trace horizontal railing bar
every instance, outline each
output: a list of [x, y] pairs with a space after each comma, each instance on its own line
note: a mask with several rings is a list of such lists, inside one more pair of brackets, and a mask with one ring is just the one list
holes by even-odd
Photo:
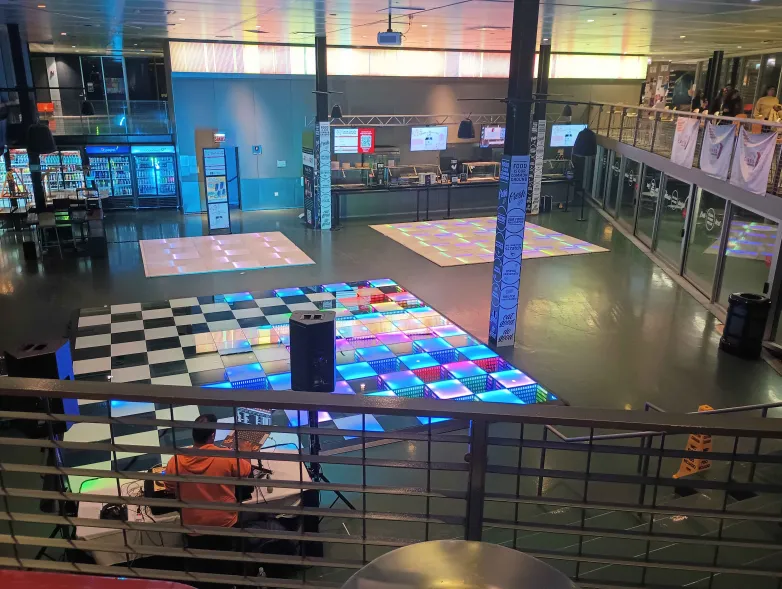
[[[393, 439], [405, 441], [411, 440], [428, 442], [430, 438], [429, 434], [411, 431], [399, 432], [381, 432], [341, 429], [335, 430], [305, 426], [290, 427], [270, 425], [254, 425], [235, 422], [204, 423], [202, 429], [224, 430], [231, 429], [245, 431], [315, 435], [339, 437], [350, 436], [377, 439]], [[192, 430], [194, 426], [193, 421], [171, 420], [152, 418], [144, 418], [133, 416], [116, 417], [88, 415], [48, 414], [50, 413], [0, 411], [0, 419], [38, 421], [45, 421], [59, 423], [69, 422], [108, 425], [131, 425], [143, 427], [169, 427], [173, 429], [183, 429]], [[445, 443], [469, 443], [469, 437], [465, 435], [457, 435], [433, 432], [430, 440]]]
[[226, 585], [239, 585], [265, 588], [271, 586], [281, 589], [339, 589], [341, 585], [329, 583], [305, 583], [296, 580], [261, 577], [235, 576], [210, 573], [199, 573], [195, 574], [161, 569], [150, 569], [134, 567], [123, 567], [95, 565], [54, 561], [0, 557], [0, 567], [15, 568], [98, 575], [116, 577], [121, 569], [123, 577], [177, 581], [188, 583], [199, 583], [208, 582]]
[[657, 478], [646, 475], [626, 475], [611, 473], [601, 473], [572, 471], [532, 468], [518, 468], [507, 466], [495, 466], [487, 466], [487, 473], [534, 477], [538, 478], [565, 479], [594, 482], [655, 485], [682, 487], [698, 489], [707, 489], [724, 490], [730, 492], [741, 492], [782, 494], [782, 486], [759, 483], [742, 483], [735, 481], [726, 482], [704, 479], [692, 480], [663, 477]]
[[769, 514], [761, 514], [744, 511], [721, 511], [698, 508], [680, 507], [671, 508], [636, 504], [591, 501], [586, 502], [540, 496], [520, 496], [488, 493], [484, 496], [486, 501], [547, 506], [567, 507], [575, 509], [584, 509], [608, 511], [616, 511], [660, 515], [685, 515], [697, 517], [732, 520], [766, 521], [773, 523], [782, 524], [782, 516]]
[[335, 535], [321, 532], [313, 533], [266, 530], [262, 528], [228, 528], [192, 525], [180, 525], [164, 522], [140, 522], [72, 517], [40, 514], [18, 513], [10, 514], [0, 511], [0, 521], [4, 521], [87, 527], [97, 529], [141, 532], [148, 533], [205, 534], [212, 536], [255, 539], [275, 539], [357, 545], [366, 544], [376, 546], [399, 547], [408, 545], [416, 541], [368, 536]]
[[307, 462], [359, 466], [439, 470], [448, 471], [466, 471], [470, 467], [465, 463], [449, 463], [373, 458], [354, 457], [341, 455], [315, 455], [291, 452], [262, 452], [227, 450], [207, 450], [192, 448], [178, 448], [170, 446], [147, 446], [143, 445], [89, 442], [64, 442], [48, 440], [0, 437], [0, 445], [17, 446], [40, 448], [56, 448], [62, 450], [83, 450], [143, 454], [175, 454], [183, 456], [197, 456], [243, 458], [249, 460], [296, 462], [302, 463]]
[[98, 541], [61, 539], [19, 535], [0, 534], [0, 544], [54, 548], [75, 549], [90, 552], [101, 552], [150, 556], [163, 556], [194, 559], [202, 559], [233, 562], [280, 564], [300, 566], [315, 566], [328, 568], [359, 569], [365, 565], [360, 561], [345, 561], [314, 557], [278, 555], [262, 552], [253, 553], [161, 546], [152, 546], [140, 544], [115, 544]]
[[647, 112], [651, 114], [662, 115], [668, 115], [672, 117], [685, 116], [707, 120], [722, 121], [727, 121], [745, 124], [757, 124], [776, 128], [782, 131], [782, 123], [773, 122], [763, 119], [740, 118], [718, 115], [706, 115], [702, 113], [695, 113], [690, 111], [666, 110], [650, 107], [636, 106], [606, 103], [592, 103], [593, 106], [606, 106], [621, 110], [623, 109]]
[[[594, 444], [590, 446], [565, 442], [523, 439], [523, 448], [545, 449], [558, 451], [589, 452], [596, 454], [611, 454], [635, 456], [646, 456], [668, 458], [691, 458], [696, 459], [703, 458], [705, 454], [701, 451], [670, 449], [666, 448], [662, 454], [658, 448], [643, 448], [639, 446], [623, 446]], [[782, 455], [768, 454], [754, 454], [723, 452], [708, 452], [708, 458], [713, 462], [732, 461], [765, 464], [782, 464]], [[488, 444], [505, 447], [519, 447], [519, 440], [510, 438], [490, 438]]]
[[497, 528], [579, 536], [590, 536], [621, 539], [691, 544], [767, 550], [778, 550], [782, 549], [779, 543], [769, 543], [711, 538], [705, 536], [669, 534], [658, 534], [629, 530], [619, 531], [603, 528], [595, 528], [572, 526], [557, 524], [537, 524], [515, 523], [500, 519], [486, 518], [482, 523]]
[[217, 511], [245, 512], [278, 515], [307, 515], [351, 519], [365, 519], [383, 521], [397, 521], [415, 523], [428, 523], [454, 525], [464, 525], [464, 518], [459, 516], [433, 515], [426, 516], [416, 514], [347, 510], [294, 506], [280, 506], [266, 507], [266, 503], [244, 503], [188, 502], [172, 499], [109, 495], [88, 494], [13, 488], [8, 487], [0, 489], [0, 497], [43, 499], [74, 501], [84, 500], [93, 503], [134, 505], [171, 508], [171, 512], [183, 508]]
[[648, 430], [748, 437], [765, 437], [782, 439], [782, 424], [780, 420], [730, 416], [675, 414], [588, 408], [543, 404], [510, 405], [489, 403], [480, 404], [452, 401], [356, 395], [334, 395], [319, 393], [287, 391], [259, 391], [240, 389], [224, 389], [216, 396], [213, 390], [196, 387], [111, 383], [108, 396], [106, 384], [83, 381], [7, 378], [0, 379], [0, 396], [21, 396], [88, 399], [103, 401], [109, 397], [131, 401], [170, 404], [186, 404], [273, 409], [291, 408], [295, 410], [330, 411], [345, 413], [375, 413], [391, 415], [413, 415], [496, 422], [588, 427], [598, 429]]
[[433, 489], [429, 491], [421, 487], [394, 487], [353, 484], [323, 483], [303, 480], [261, 479], [242, 477], [220, 477], [208, 475], [178, 475], [170, 472], [165, 475], [146, 472], [126, 471], [39, 466], [35, 465], [0, 463], [0, 471], [43, 475], [50, 474], [56, 475], [79, 476], [98, 479], [141, 480], [219, 484], [224, 484], [247, 487], [274, 487], [305, 490], [315, 490], [413, 496], [456, 499], [466, 499], [466, 492]]
[[596, 555], [559, 553], [551, 551], [525, 551], [525, 553], [536, 558], [543, 559], [584, 562], [614, 566], [626, 566], [636, 568], [671, 569], [705, 573], [745, 575], [778, 578], [782, 578], [782, 571], [754, 569], [699, 565], [678, 561], [667, 561], [637, 560], [621, 558], [610, 558]]

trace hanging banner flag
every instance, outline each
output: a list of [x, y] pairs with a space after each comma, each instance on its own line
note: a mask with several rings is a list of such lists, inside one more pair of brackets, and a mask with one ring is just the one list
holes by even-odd
[[778, 133], [749, 134], [743, 127], [739, 134], [737, 151], [731, 171], [730, 183], [738, 187], [763, 196], [767, 192], [768, 179], [773, 159]]
[[[711, 466], [711, 461], [707, 459], [683, 458], [678, 472], [672, 476], [676, 479], [709, 469]], [[712, 439], [711, 435], [705, 434], [691, 434], [685, 450], [689, 452], [700, 452], [707, 453], [712, 451]], [[697, 412], [712, 411], [712, 407], [708, 405], [700, 405]]]
[[672, 162], [687, 168], [692, 168], [699, 127], [699, 120], [694, 117], [687, 117], [681, 116], [677, 119], [675, 135], [672, 148], [671, 157]]
[[700, 167], [703, 172], [723, 180], [727, 179], [733, 148], [735, 133], [735, 127], [731, 125], [718, 126], [709, 121], [705, 127], [700, 159]]

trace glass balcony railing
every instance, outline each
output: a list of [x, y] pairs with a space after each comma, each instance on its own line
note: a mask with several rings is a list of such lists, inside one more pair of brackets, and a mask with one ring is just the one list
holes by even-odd
[[[46, 104], [45, 110], [39, 113], [39, 118], [48, 122], [54, 135], [158, 135], [172, 133], [172, 128], [167, 101], [96, 101], [90, 103], [95, 114], [85, 115], [80, 113], [85, 112], [82, 101], [53, 101]], [[39, 103], [39, 111], [43, 109]]]

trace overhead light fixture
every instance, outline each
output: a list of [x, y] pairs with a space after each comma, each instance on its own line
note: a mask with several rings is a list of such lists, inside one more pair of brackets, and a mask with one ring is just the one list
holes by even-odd
[[545, 38], [544, 37], [543, 42], [549, 42], [549, 38]]
[[46, 7], [46, 5], [44, 4], [39, 4], [38, 3], [37, 8], [41, 9], [45, 9]]
[[475, 27], [471, 27], [467, 30], [490, 31], [496, 31], [507, 30], [511, 27], [501, 26], [479, 26]]
[[76, 46], [74, 45], [70, 46], [73, 48], [76, 48]]
[[61, 34], [60, 32], [61, 36], [65, 36], [68, 34], [65, 32], [61, 32]]
[[145, 52], [145, 49], [140, 49], [140, 52]]
[[680, 39], [684, 39], [687, 37], [684, 35], [680, 35]]
[[587, 23], [591, 23], [595, 22], [594, 19], [587, 19]]
[[421, 24], [422, 28], [426, 28], [429, 26], [426, 24], [422, 24], [422, 26]]
[[742, 47], [740, 44], [738, 47], [737, 45], [737, 49], [742, 49]]

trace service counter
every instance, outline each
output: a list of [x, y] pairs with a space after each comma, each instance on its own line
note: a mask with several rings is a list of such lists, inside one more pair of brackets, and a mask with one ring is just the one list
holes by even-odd
[[[426, 185], [421, 184], [377, 187], [332, 186], [333, 212], [332, 226], [337, 227], [343, 220], [367, 218], [406, 217], [419, 221], [434, 218], [469, 217], [496, 213], [499, 181], [495, 180], [476, 180], [453, 184], [437, 183]], [[562, 177], [544, 178], [542, 194], [551, 198], [551, 206], [566, 205], [571, 199], [573, 181]]]

